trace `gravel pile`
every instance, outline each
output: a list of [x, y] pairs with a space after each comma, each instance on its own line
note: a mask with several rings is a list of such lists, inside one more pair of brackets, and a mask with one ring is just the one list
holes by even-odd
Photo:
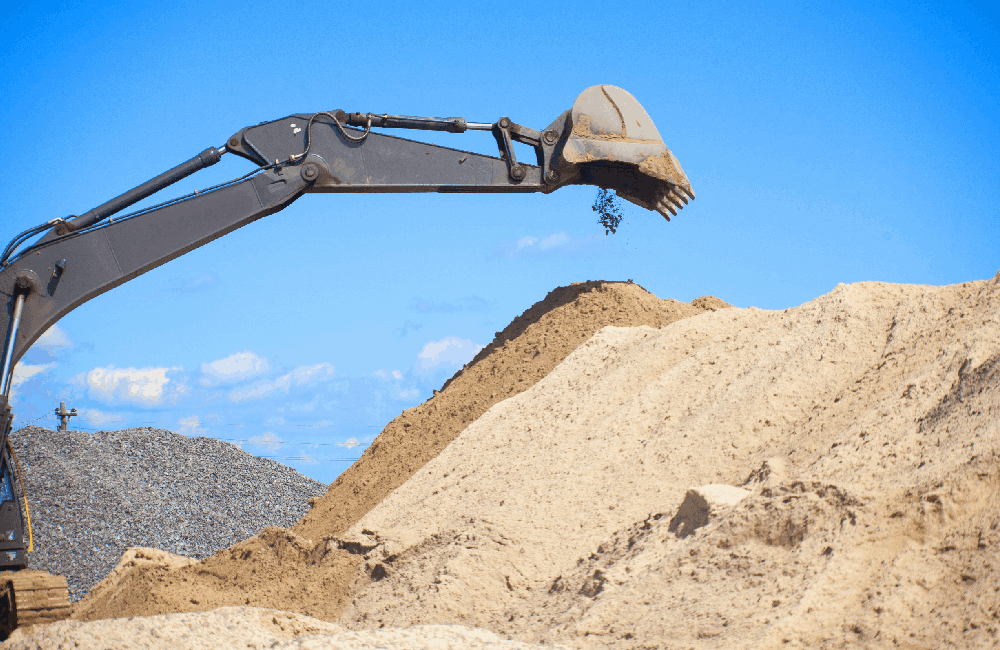
[[92, 433], [73, 431], [67, 433], [27, 426], [11, 434], [12, 443], [19, 458], [31, 511], [35, 549], [29, 559], [31, 568], [63, 575], [68, 579], [71, 600], [77, 600], [112, 570], [128, 546], [152, 547], [200, 560], [262, 531], [266, 526], [290, 527], [309, 509], [308, 498], [324, 494], [327, 486], [274, 461], [255, 457], [228, 443], [205, 437], [191, 438], [164, 430], [140, 428]]

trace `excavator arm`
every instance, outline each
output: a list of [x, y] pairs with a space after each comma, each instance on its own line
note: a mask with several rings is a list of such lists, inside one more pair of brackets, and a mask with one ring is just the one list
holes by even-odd
[[[623, 198], [669, 217], [695, 196], [689, 182], [643, 108], [625, 90], [607, 85], [588, 88], [571, 107], [541, 132], [519, 125], [504, 117], [493, 123], [473, 123], [461, 118], [434, 118], [338, 111], [295, 115], [241, 129], [220, 148], [214, 147], [138, 187], [78, 217], [54, 220], [19, 236], [0, 257], [0, 327], [0, 427], [0, 471], [12, 474], [6, 442], [13, 416], [7, 404], [15, 365], [38, 337], [70, 311], [98, 295], [251, 222], [278, 211], [308, 192], [551, 192], [566, 185], [589, 184], [616, 191]], [[175, 182], [218, 161], [227, 152], [250, 160], [258, 167], [242, 178], [122, 216], [121, 211]], [[498, 143], [498, 158], [377, 133], [371, 128], [398, 128], [462, 133], [471, 130], [490, 131]], [[0, 503], [0, 567], [26, 566], [19, 506], [6, 513]], [[516, 160], [513, 141], [534, 147], [534, 165]], [[25, 241], [42, 234], [34, 245]]]

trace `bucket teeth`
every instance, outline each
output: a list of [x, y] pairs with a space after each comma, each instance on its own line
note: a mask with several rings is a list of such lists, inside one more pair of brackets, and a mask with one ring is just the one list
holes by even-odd
[[679, 209], [683, 209], [684, 205], [686, 205], [688, 200], [674, 190], [666, 194], [666, 199], [675, 206]]
[[665, 217], [669, 220], [669, 218], [664, 211], [669, 211], [673, 216], [677, 216], [677, 208], [671, 203], [664, 199], [659, 202], [656, 207], [658, 212], [660, 212]]

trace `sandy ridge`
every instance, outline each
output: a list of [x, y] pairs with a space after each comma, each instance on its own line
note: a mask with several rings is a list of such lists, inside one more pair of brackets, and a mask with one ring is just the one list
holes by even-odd
[[[526, 640], [555, 640], [583, 647], [838, 647], [862, 643], [869, 647], [986, 647], [996, 642], [1000, 575], [995, 565], [1000, 519], [998, 471], [1000, 348], [1000, 276], [992, 280], [938, 288], [870, 283], [840, 286], [828, 295], [786, 311], [726, 310], [679, 321], [661, 330], [604, 328], [531, 390], [494, 407], [461, 434], [447, 449], [353, 526], [345, 536], [373, 547], [366, 560], [384, 568], [354, 599], [341, 622], [358, 627], [438, 622], [479, 625]], [[666, 529], [687, 487], [713, 482], [750, 486], [755, 494], [683, 540]]]
[[367, 581], [361, 557], [351, 548], [342, 548], [335, 538], [452, 441], [459, 432], [491, 406], [530, 387], [605, 324], [661, 326], [685, 317], [729, 306], [718, 298], [703, 297], [690, 304], [660, 299], [633, 283], [588, 282], [555, 289], [498, 333], [494, 341], [425, 404], [407, 411], [391, 422], [359, 460], [335, 482], [307, 515], [289, 531], [272, 528], [196, 564], [186, 565], [161, 555], [140, 561], [128, 553], [117, 569], [74, 607], [74, 619], [83, 620], [209, 610], [233, 604], [293, 610], [329, 621], [339, 616], [358, 580]]

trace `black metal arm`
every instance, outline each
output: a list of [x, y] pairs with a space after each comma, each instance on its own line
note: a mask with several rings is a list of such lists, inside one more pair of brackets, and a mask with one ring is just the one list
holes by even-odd
[[[511, 173], [512, 161], [344, 127], [331, 114], [297, 115], [243, 129], [227, 141], [226, 150], [263, 165], [261, 171], [252, 177], [154, 209], [108, 222], [103, 219], [195, 171], [215, 162], [220, 154], [214, 148], [103, 205], [53, 228], [40, 242], [24, 250], [0, 272], [0, 336], [6, 339], [0, 358], [7, 352], [7, 368], [11, 369], [40, 335], [66, 314], [92, 298], [257, 219], [279, 211], [306, 192], [551, 192], [557, 184], [544, 181], [541, 167], [514, 163], [520, 173]], [[13, 323], [18, 302], [22, 303], [19, 321]], [[439, 123], [430, 122], [428, 128], [442, 128]]]

